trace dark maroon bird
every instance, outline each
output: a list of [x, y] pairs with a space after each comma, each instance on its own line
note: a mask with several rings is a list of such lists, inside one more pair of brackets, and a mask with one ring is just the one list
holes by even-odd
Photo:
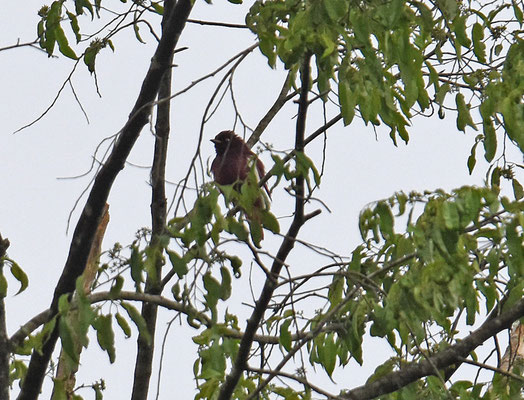
[[[215, 144], [216, 156], [212, 163], [211, 168], [215, 182], [221, 185], [229, 185], [244, 182], [249, 172], [252, 165], [250, 161], [256, 159], [256, 170], [260, 179], [265, 175], [264, 166], [243, 140], [232, 131], [222, 131], [213, 139], [210, 140]], [[270, 195], [267, 185], [263, 185], [269, 197]]]

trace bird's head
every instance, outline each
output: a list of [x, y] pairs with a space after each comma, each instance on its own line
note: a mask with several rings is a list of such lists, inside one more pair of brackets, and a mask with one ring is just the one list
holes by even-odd
[[241, 151], [246, 145], [243, 140], [232, 131], [221, 131], [215, 138], [210, 141], [214, 143], [217, 155], [222, 155], [228, 152], [234, 152]]

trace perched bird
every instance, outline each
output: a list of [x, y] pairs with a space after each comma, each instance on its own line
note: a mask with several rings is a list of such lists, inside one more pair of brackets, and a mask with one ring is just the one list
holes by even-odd
[[[256, 171], [259, 179], [265, 175], [264, 165], [256, 156], [242, 139], [232, 131], [222, 131], [213, 139], [210, 140], [215, 144], [216, 156], [212, 163], [211, 168], [215, 182], [221, 185], [229, 185], [237, 183], [243, 183], [246, 179], [250, 171], [252, 159], [256, 162]], [[267, 185], [263, 185], [269, 197], [270, 195]]]
[[[212, 163], [211, 168], [215, 182], [220, 185], [233, 185], [233, 189], [240, 194], [242, 189], [242, 185], [246, 182], [258, 185], [258, 180], [265, 175], [264, 166], [243, 140], [232, 131], [222, 131], [213, 139], [210, 140], [215, 144], [216, 156]], [[257, 187], [257, 191], [247, 190], [254, 194], [253, 197], [245, 196], [233, 196], [233, 202], [242, 208], [251, 228], [251, 235], [256, 246], [259, 247], [259, 241], [264, 238], [262, 227], [262, 222], [269, 206], [269, 201]], [[255, 180], [247, 180], [253, 170], [257, 176]], [[264, 184], [264, 188], [270, 198], [271, 197], [267, 185]]]

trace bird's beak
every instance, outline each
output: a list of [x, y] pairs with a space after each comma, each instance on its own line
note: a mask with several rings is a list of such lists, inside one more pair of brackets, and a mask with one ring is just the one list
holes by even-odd
[[216, 139], [210, 139], [210, 141], [214, 143], [215, 144], [221, 143], [220, 142], [220, 141]]

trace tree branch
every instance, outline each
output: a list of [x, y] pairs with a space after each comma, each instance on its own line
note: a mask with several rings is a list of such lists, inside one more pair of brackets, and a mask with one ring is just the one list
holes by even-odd
[[[157, 104], [157, 118], [155, 128], [155, 142], [153, 162], [151, 173], [152, 197], [151, 207], [152, 229], [151, 247], [154, 252], [155, 269], [153, 274], [148, 274], [145, 291], [153, 295], [161, 294], [161, 272], [163, 264], [163, 249], [160, 245], [160, 237], [164, 234], [166, 223], [167, 203], [165, 191], [165, 170], [170, 129], [170, 101], [165, 101]], [[145, 302], [142, 306], [141, 313], [145, 321], [149, 335], [147, 339], [140, 331], [137, 342], [137, 353], [131, 400], [146, 400], [148, 393], [151, 378], [158, 307], [155, 303]], [[172, 68], [167, 68], [164, 73], [158, 95], [158, 99], [169, 98], [171, 94]], [[167, 15], [169, 15], [174, 5], [174, 1], [165, 2], [164, 16], [162, 23], [162, 33], [165, 34]], [[174, 53], [172, 52], [169, 58], [169, 65], [173, 64]]]
[[[248, 321], [246, 329], [240, 343], [237, 355], [230, 372], [221, 388], [218, 400], [229, 400], [243, 372], [246, 368], [250, 350], [259, 324], [263, 317], [277, 284], [278, 277], [286, 259], [294, 246], [295, 239], [304, 222], [304, 176], [296, 178], [296, 192], [297, 192], [294, 217], [287, 234], [277, 253], [271, 269], [271, 274], [267, 277], [260, 296]], [[305, 123], [306, 119], [308, 103], [307, 99], [309, 90], [310, 70], [310, 55], [306, 55], [301, 72], [301, 89], [296, 130], [295, 151], [303, 153], [304, 143]]]
[[[151, 110], [147, 105], [154, 100], [158, 93], [160, 82], [165, 70], [170, 68], [170, 57], [184, 27], [193, 5], [192, 0], [178, 0], [168, 18], [165, 31], [158, 45], [143, 83], [135, 105], [126, 124], [122, 129], [111, 153], [96, 177], [88, 199], [77, 224], [72, 240], [69, 254], [61, 276], [55, 290], [50, 309], [53, 314], [57, 311], [58, 300], [62, 294], [74, 292], [76, 279], [83, 273], [94, 236], [106, 202], [114, 181], [119, 173], [125, 167], [125, 162], [144, 125], [147, 123]], [[18, 400], [33, 400], [39, 397], [46, 370], [58, 337], [58, 329], [55, 329], [48, 340], [43, 346], [41, 353], [37, 351], [33, 352], [26, 376]]]
[[[191, 317], [207, 327], [212, 325], [211, 319], [191, 306], [179, 303], [157, 295], [127, 291], [122, 291], [116, 294], [109, 292], [100, 292], [91, 294], [87, 296], [88, 300], [93, 304], [105, 301], [135, 301], [152, 303], [163, 307], [167, 309], [179, 312]], [[8, 342], [9, 352], [14, 352], [16, 348], [22, 344], [25, 338], [42, 325], [49, 321], [53, 315], [49, 309], [48, 309], [35, 316], [19, 328], [11, 337]], [[236, 337], [240, 338], [242, 333], [231, 330], [231, 337]], [[278, 343], [278, 338], [269, 339], [265, 337], [263, 338]], [[73, 301], [72, 310], [75, 306]]]
[[[316, 392], [322, 395], [327, 399], [332, 399], [337, 397], [331, 394], [317, 386], [309, 382], [306, 377], [299, 376], [296, 374], [292, 374], [281, 371], [279, 371], [277, 375], [298, 382], [306, 387], [311, 389]], [[253, 372], [261, 375], [264, 374], [271, 374], [274, 372], [271, 370], [267, 370], [251, 367], [246, 368], [251, 372]]]
[[381, 395], [393, 392], [423, 377], [434, 374], [434, 366], [440, 369], [444, 368], [458, 362], [462, 362], [465, 357], [483, 343], [503, 330], [511, 327], [512, 323], [520, 318], [524, 317], [524, 298], [508, 310], [493, 319], [489, 319], [479, 328], [466, 337], [447, 349], [439, 352], [427, 360], [411, 364], [399, 370], [386, 375], [374, 381], [354, 389], [343, 395], [342, 398], [353, 400], [359, 400], [372, 399]]
[[[9, 400], [9, 389], [10, 385], [9, 378], [9, 365], [10, 355], [8, 343], [5, 302], [4, 301], [5, 294], [0, 293], [0, 399]], [[2, 259], [6, 256], [7, 250], [10, 244], [9, 239], [3, 239], [0, 234], [0, 277], [4, 278], [3, 275], [3, 269], [4, 263]]]
[[[98, 269], [98, 264], [101, 252], [102, 241], [110, 218], [109, 213], [109, 206], [107, 203], [104, 208], [104, 213], [96, 232], [95, 238], [92, 244], [89, 255], [86, 267], [83, 273], [83, 289], [86, 294], [91, 293], [92, 286]], [[75, 375], [78, 369], [78, 365], [72, 367], [68, 365], [67, 355], [62, 347], [56, 373], [56, 379], [65, 381], [64, 383], [67, 400], [73, 399], [74, 388], [76, 380]], [[75, 343], [75, 350], [80, 355], [82, 351], [82, 345], [79, 343]]]
[[259, 141], [261, 135], [266, 128], [283, 106], [289, 99], [289, 96], [287, 96], [291, 86], [291, 72], [288, 73], [284, 82], [281, 90], [275, 102], [264, 116], [260, 121], [248, 140], [247, 140], [246, 144], [251, 148]]

